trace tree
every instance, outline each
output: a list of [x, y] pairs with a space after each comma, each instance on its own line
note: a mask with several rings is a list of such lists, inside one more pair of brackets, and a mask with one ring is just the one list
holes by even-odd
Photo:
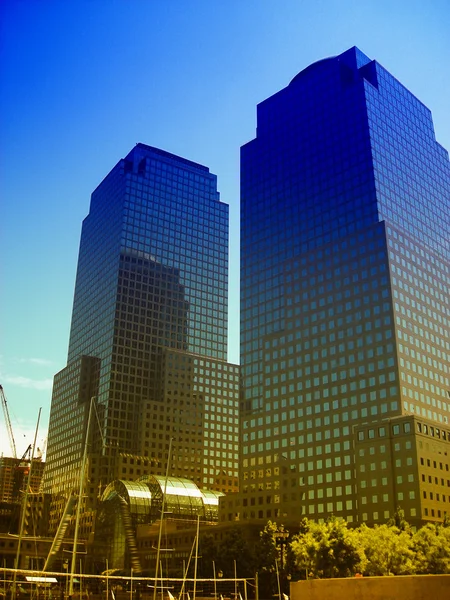
[[370, 528], [363, 524], [359, 529], [358, 533], [361, 545], [364, 549], [367, 561], [364, 571], [365, 574], [374, 576], [387, 575], [403, 575], [410, 574], [415, 572], [414, 557], [414, 553], [412, 549], [412, 539], [410, 534], [405, 531], [400, 531], [397, 527], [385, 525], [377, 526]]
[[236, 567], [237, 577], [253, 577], [255, 572], [255, 557], [253, 549], [243, 536], [242, 531], [239, 527], [234, 527], [228, 531], [219, 545], [217, 551], [217, 569], [221, 570], [225, 578], [233, 578], [235, 575], [235, 563]]
[[300, 533], [294, 536], [290, 546], [296, 562], [298, 569], [306, 574], [307, 578], [310, 574], [315, 575], [317, 570], [318, 554], [320, 545], [320, 541], [324, 534], [324, 525], [303, 519]]
[[414, 562], [417, 573], [424, 574], [450, 574], [450, 528], [445, 525], [437, 525], [428, 523], [417, 531], [412, 538], [412, 547], [415, 555]]
[[302, 531], [293, 539], [291, 546], [298, 568], [304, 572], [320, 578], [325, 577], [348, 577], [364, 569], [365, 565], [365, 556], [360, 539], [356, 532], [348, 527], [345, 521], [332, 517], [324, 523], [311, 522], [302, 524]]
[[405, 517], [405, 513], [401, 507], [397, 507], [397, 509], [393, 516], [387, 522], [388, 527], [396, 527], [400, 531], [405, 531], [409, 533], [411, 532], [410, 524], [406, 521]]
[[283, 525], [279, 525], [269, 520], [260, 534], [259, 540], [255, 548], [256, 569], [259, 577], [259, 584], [260, 592], [263, 597], [271, 597], [278, 594], [278, 583], [277, 572], [279, 577], [282, 590], [286, 585], [286, 575], [291, 572], [288, 560], [288, 550], [289, 546], [288, 541], [289, 532], [285, 530]]
[[264, 528], [260, 533], [259, 540], [256, 546], [255, 552], [256, 564], [258, 572], [265, 571], [271, 571], [275, 569], [275, 562], [278, 555], [276, 543], [276, 533], [278, 532], [278, 528], [277, 524], [269, 520]]
[[201, 557], [201, 577], [209, 578], [214, 576], [214, 572], [213, 563], [217, 563], [217, 545], [213, 535], [209, 533], [201, 534], [199, 541], [199, 553]]
[[324, 576], [331, 577], [347, 577], [363, 570], [366, 562], [365, 554], [360, 542], [359, 537], [354, 529], [349, 529], [345, 521], [332, 518], [327, 523], [328, 539], [323, 558], [323, 568]]

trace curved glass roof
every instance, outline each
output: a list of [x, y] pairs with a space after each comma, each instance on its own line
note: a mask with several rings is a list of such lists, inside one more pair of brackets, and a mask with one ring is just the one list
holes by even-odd
[[210, 504], [217, 505], [218, 507], [219, 502], [219, 498], [224, 495], [222, 492], [204, 489], [201, 492], [203, 496], [205, 505], [206, 504]]
[[221, 492], [209, 490], [202, 490], [204, 510], [205, 520], [210, 521], [214, 521], [218, 520], [219, 498], [225, 495]]
[[139, 479], [139, 481], [145, 481], [149, 483], [149, 487], [155, 485], [159, 486], [162, 493], [166, 490], [166, 495], [186, 495], [194, 497], [201, 497], [202, 493], [195, 483], [188, 479], [177, 477], [168, 477], [166, 483], [166, 478], [162, 476], [144, 476]]
[[199, 515], [202, 520], [214, 521], [218, 519], [219, 497], [225, 494], [207, 489], [200, 490], [194, 482], [188, 479], [179, 477], [168, 477], [147, 475], [140, 478], [136, 481], [117, 480], [108, 485], [102, 496], [102, 502], [109, 503], [124, 501], [128, 504], [131, 515], [137, 517], [140, 522], [146, 521], [151, 522], [159, 519], [161, 514], [163, 496], [165, 490], [165, 512], [170, 513], [172, 518], [194, 519]]
[[130, 508], [130, 512], [133, 514], [146, 514], [150, 512], [152, 501], [152, 495], [148, 486], [138, 481], [130, 481], [116, 480], [107, 486], [102, 496], [102, 502], [106, 502], [113, 501], [119, 497], [126, 501]]
[[139, 479], [140, 482], [145, 481], [149, 487], [155, 500], [158, 498], [158, 504], [152, 507], [152, 518], [157, 520], [161, 511], [162, 499], [165, 490], [165, 511], [172, 514], [173, 517], [180, 518], [194, 518], [199, 515], [204, 517], [204, 509], [203, 496], [200, 490], [195, 483], [188, 479], [177, 477], [171, 477], [167, 478], [160, 476], [144, 476]]

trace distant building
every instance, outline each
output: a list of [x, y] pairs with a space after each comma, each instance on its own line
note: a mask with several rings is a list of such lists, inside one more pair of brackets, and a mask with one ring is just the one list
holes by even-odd
[[[235, 490], [238, 470], [238, 429], [239, 367], [227, 362], [228, 236], [228, 206], [220, 201], [215, 177], [206, 167], [144, 144], [137, 144], [129, 154], [115, 166], [93, 193], [89, 213], [82, 228], [67, 366], [55, 376], [48, 435], [47, 461], [43, 484], [44, 491], [53, 494], [50, 528], [54, 533], [59, 523], [69, 494], [77, 493], [82, 455], [86, 447], [88, 461], [82, 529], [85, 538], [92, 525], [98, 501], [107, 485], [116, 480], [165, 474], [171, 438], [172, 447], [169, 475], [188, 477], [197, 485], [222, 491]], [[84, 444], [92, 398], [94, 402], [88, 444]], [[227, 473], [225, 485], [218, 484], [219, 473]]]
[[[23, 501], [24, 493], [28, 483], [31, 460], [25, 456], [23, 458], [19, 458], [0, 456], [0, 532], [5, 532], [18, 533], [19, 516]], [[32, 467], [29, 492], [32, 494], [39, 492], [41, 482], [45, 465], [41, 458], [35, 458], [32, 463]]]
[[299, 521], [303, 516], [318, 520], [333, 514], [353, 522], [385, 523], [399, 505], [405, 507], [406, 519], [415, 524], [442, 520], [450, 508], [450, 325], [450, 175], [448, 153], [436, 140], [430, 111], [385, 69], [354, 47], [340, 55], [314, 63], [295, 76], [288, 86], [258, 105], [257, 136], [241, 150], [241, 366], [243, 389], [241, 412], [241, 495], [224, 499], [223, 519]]
[[[5, 567], [13, 568], [17, 547], [17, 543], [23, 511], [25, 509], [22, 533], [27, 538], [21, 547], [21, 553], [19, 565], [22, 568], [41, 568], [44, 561], [43, 557], [50, 547], [50, 540], [41, 539], [46, 533], [46, 525], [48, 521], [49, 497], [39, 493], [45, 462], [39, 457], [32, 460], [26, 456], [19, 458], [0, 456], [0, 560]], [[29, 481], [29, 486], [26, 505], [24, 504], [25, 493]], [[31, 477], [29, 477], [30, 471], [32, 465]]]

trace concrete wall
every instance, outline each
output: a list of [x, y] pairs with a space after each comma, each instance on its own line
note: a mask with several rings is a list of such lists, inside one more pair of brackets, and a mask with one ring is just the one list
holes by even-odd
[[329, 579], [314, 579], [306, 581], [293, 582], [290, 586], [290, 600], [420, 600], [442, 600], [450, 598], [450, 575], [419, 575], [415, 576], [396, 576]]

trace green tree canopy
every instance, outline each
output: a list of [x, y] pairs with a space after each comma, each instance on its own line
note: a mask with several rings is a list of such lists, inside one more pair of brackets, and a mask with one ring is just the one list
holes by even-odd
[[414, 562], [417, 573], [424, 574], [450, 574], [450, 528], [444, 525], [437, 525], [428, 523], [414, 534], [412, 541], [412, 546], [414, 553]]
[[281, 588], [285, 590], [286, 580], [286, 576], [288, 572], [288, 551], [289, 547], [288, 540], [289, 532], [285, 530], [283, 525], [279, 525], [269, 520], [260, 534], [259, 540], [255, 547], [255, 564], [259, 577], [260, 593], [265, 597], [271, 597], [278, 593], [278, 581], [280, 581]]
[[241, 528], [237, 527], [233, 527], [226, 534], [218, 547], [217, 554], [217, 569], [221, 569], [225, 578], [233, 578], [235, 575], [235, 563], [237, 577], [253, 577], [255, 572], [255, 555], [254, 550], [244, 537]]
[[400, 507], [398, 507], [392, 518], [387, 521], [387, 525], [390, 527], [396, 527], [400, 531], [411, 532], [410, 524], [406, 521], [405, 516], [404, 510]]
[[214, 576], [214, 565], [217, 561], [218, 553], [218, 549], [213, 535], [209, 533], [205, 533], [200, 536], [199, 543], [199, 553], [201, 557], [200, 566], [201, 564], [201, 577], [209, 578]]
[[414, 558], [414, 553], [412, 549], [412, 539], [410, 534], [405, 531], [400, 531], [396, 526], [383, 525], [370, 528], [363, 524], [357, 533], [360, 539], [360, 544], [364, 549], [367, 561], [364, 571], [365, 574], [374, 576], [387, 575], [403, 575], [415, 573]]
[[324, 523], [316, 523], [311, 521], [307, 524], [303, 522], [301, 532], [294, 537], [291, 546], [298, 569], [317, 577], [347, 577], [363, 570], [365, 566], [365, 554], [359, 537], [355, 531], [347, 527], [347, 522], [335, 518], [330, 518]]
[[255, 549], [256, 568], [258, 572], [274, 572], [276, 569], [276, 562], [279, 557], [279, 550], [277, 547], [277, 535], [283, 527], [279, 527], [275, 522], [269, 521], [260, 533], [260, 537]]

